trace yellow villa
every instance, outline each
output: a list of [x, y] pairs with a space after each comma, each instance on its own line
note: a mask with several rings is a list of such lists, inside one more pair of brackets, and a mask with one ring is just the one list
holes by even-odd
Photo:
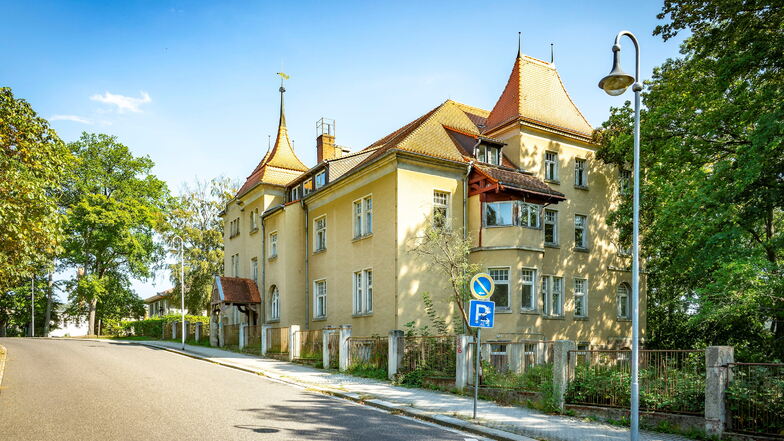
[[[445, 215], [450, 227], [463, 232], [472, 243], [470, 258], [495, 279], [496, 324], [491, 333], [540, 340], [569, 339], [584, 347], [626, 347], [631, 326], [630, 256], [617, 246], [617, 235], [604, 220], [628, 186], [628, 172], [605, 165], [594, 156], [593, 129], [570, 98], [554, 65], [518, 53], [509, 79], [495, 106], [489, 111], [448, 100], [394, 132], [355, 153], [335, 144], [334, 122], [321, 119], [316, 144], [318, 164], [310, 168], [299, 160], [289, 140], [283, 104], [285, 89], [281, 86], [280, 121], [275, 143], [225, 208], [225, 275], [217, 278], [213, 296], [213, 316], [225, 324], [240, 323], [320, 329], [328, 326], [351, 325], [354, 336], [384, 335], [413, 321], [417, 326], [430, 325], [421, 294], [430, 293], [441, 316], [450, 324], [457, 309], [446, 301], [450, 283], [425, 258], [411, 252], [414, 242], [437, 212]], [[232, 278], [252, 279], [261, 298], [258, 305], [233, 304], [229, 298], [252, 298], [251, 294], [226, 293], [227, 287], [246, 286]], [[641, 311], [645, 311], [645, 289], [641, 285]]]

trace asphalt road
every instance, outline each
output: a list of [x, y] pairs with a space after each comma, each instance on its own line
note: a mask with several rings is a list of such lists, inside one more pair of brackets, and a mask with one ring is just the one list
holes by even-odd
[[0, 393], [0, 439], [17, 441], [54, 439], [61, 440], [325, 440], [469, 440], [482, 438], [457, 432], [268, 380], [262, 377], [148, 347], [108, 342], [3, 338], [0, 342], [8, 352]]

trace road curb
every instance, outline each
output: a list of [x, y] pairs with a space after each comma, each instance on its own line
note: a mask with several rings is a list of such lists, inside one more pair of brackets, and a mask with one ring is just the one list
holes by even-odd
[[321, 387], [306, 383], [296, 382], [258, 370], [247, 368], [233, 364], [221, 362], [199, 355], [151, 343], [139, 342], [128, 342], [134, 344], [152, 347], [199, 360], [268, 378], [280, 382], [304, 388], [307, 390], [350, 401], [358, 404], [372, 407], [392, 413], [400, 414], [437, 425], [475, 434], [499, 441], [536, 441], [532, 438], [487, 427], [445, 415], [433, 414], [404, 405], [377, 399], [365, 399], [359, 394], [334, 390]]
[[2, 383], [5, 364], [5, 362], [7, 354], [7, 349], [2, 345], [0, 345], [0, 393], [2, 393]]

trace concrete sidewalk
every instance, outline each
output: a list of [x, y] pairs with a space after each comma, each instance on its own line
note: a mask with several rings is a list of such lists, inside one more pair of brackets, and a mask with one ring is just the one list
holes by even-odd
[[[528, 437], [556, 441], [624, 441], [629, 439], [629, 429], [570, 417], [544, 414], [527, 408], [504, 406], [492, 402], [480, 400], [477, 408], [478, 420], [471, 420], [473, 399], [448, 393], [395, 386], [388, 382], [335, 373], [306, 366], [201, 346], [186, 345], [185, 354], [216, 363], [263, 375], [275, 379], [394, 411], [398, 411], [453, 427], [478, 433], [495, 439], [524, 440]], [[644, 441], [689, 441], [687, 437], [643, 431], [640, 438]], [[150, 341], [134, 341], [133, 343], [180, 351], [181, 344], [172, 342]]]

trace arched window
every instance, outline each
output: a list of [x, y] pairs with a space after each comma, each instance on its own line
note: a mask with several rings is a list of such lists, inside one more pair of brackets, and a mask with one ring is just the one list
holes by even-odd
[[630, 316], [630, 297], [631, 289], [627, 283], [623, 282], [618, 286], [617, 291], [617, 310], [618, 318], [624, 319], [628, 319]]
[[278, 320], [280, 317], [280, 300], [279, 291], [275, 284], [270, 289], [270, 303], [269, 301], [270, 319], [273, 320]]

